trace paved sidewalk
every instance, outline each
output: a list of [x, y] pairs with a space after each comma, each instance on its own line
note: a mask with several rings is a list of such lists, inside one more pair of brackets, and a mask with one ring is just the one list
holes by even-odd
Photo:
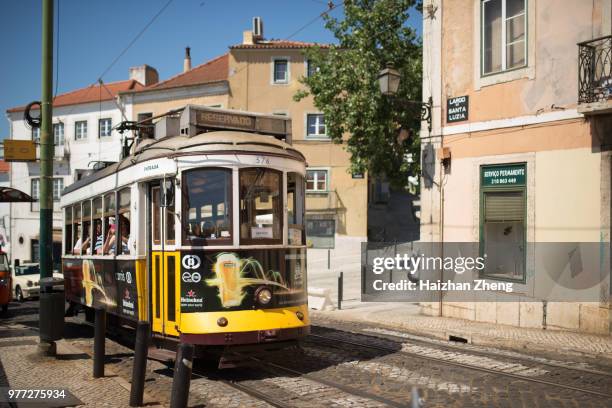
[[[64, 389], [68, 391], [88, 407], [115, 407], [128, 406], [130, 389], [130, 384], [122, 378], [114, 374], [107, 363], [104, 378], [94, 379], [92, 374], [93, 364], [90, 356], [65, 340], [57, 342], [58, 358], [41, 357], [36, 354], [38, 341], [38, 333], [30, 327], [19, 324], [4, 325], [0, 324], [0, 386], [15, 389]], [[145, 393], [145, 403], [149, 407], [160, 406]], [[0, 406], [4, 406], [1, 401]]]
[[311, 316], [323, 318], [357, 322], [361, 321], [375, 324], [382, 328], [390, 329], [394, 328], [415, 334], [447, 340], [452, 336], [461, 337], [476, 345], [494, 346], [515, 349], [527, 349], [552, 352], [560, 352], [598, 358], [606, 358], [612, 362], [612, 337], [608, 336], [578, 333], [566, 331], [533, 329], [472, 321], [454, 318], [428, 316], [419, 314], [419, 308], [416, 304], [396, 303], [363, 303], [355, 301], [343, 303], [343, 310], [325, 311], [317, 311], [311, 310]]

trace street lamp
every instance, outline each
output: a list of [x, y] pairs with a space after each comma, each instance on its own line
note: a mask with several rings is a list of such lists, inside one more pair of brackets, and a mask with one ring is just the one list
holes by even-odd
[[[378, 76], [379, 87], [382, 94], [388, 97], [395, 97], [398, 91], [401, 77], [399, 72], [391, 65], [387, 65], [387, 67], [380, 72]], [[429, 133], [431, 132], [432, 126], [431, 113], [433, 102], [431, 95], [427, 102], [407, 100], [402, 98], [397, 98], [398, 102], [403, 105], [420, 105], [421, 109], [421, 120], [427, 121]]]

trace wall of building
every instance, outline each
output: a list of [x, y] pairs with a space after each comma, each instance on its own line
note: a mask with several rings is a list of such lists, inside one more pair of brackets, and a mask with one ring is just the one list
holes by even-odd
[[[611, 2], [607, 0], [588, 2], [569, 0], [561, 7], [554, 0], [528, 0], [527, 67], [483, 77], [480, 73], [480, 0], [432, 1], [437, 8], [434, 19], [424, 12], [424, 95], [434, 97], [433, 133], [422, 130], [424, 169], [429, 162], [434, 183], [425, 188], [426, 180], [422, 178], [421, 241], [478, 242], [480, 238], [480, 171], [482, 165], [523, 162], [527, 163], [526, 198], [526, 242], [593, 242], [600, 245], [600, 256], [610, 258], [610, 162], [609, 141], [610, 117], [586, 117], [577, 112], [578, 78], [578, 42], [610, 33]], [[535, 260], [539, 254], [527, 254], [526, 284], [518, 286], [521, 299], [513, 301], [453, 303], [445, 301], [440, 312], [439, 304], [423, 304], [424, 313], [527, 327], [543, 327], [605, 333], [611, 332], [610, 289], [609, 258], [603, 263], [601, 284], [593, 288], [592, 302], [542, 302], [538, 292], [551, 278]], [[446, 99], [465, 95], [469, 96], [469, 120], [457, 123], [446, 123]], [[430, 155], [443, 145], [451, 150], [450, 166], [442, 168], [438, 159]]]
[[[63, 178], [64, 187], [74, 182], [78, 170], [89, 170], [96, 161], [118, 161], [121, 153], [120, 134], [113, 129], [110, 137], [98, 138], [98, 120], [104, 118], [111, 118], [113, 127], [126, 118], [131, 118], [131, 110], [129, 106], [123, 107], [124, 115], [113, 101], [104, 101], [100, 103], [93, 103], [59, 107], [53, 110], [53, 123], [64, 122], [64, 145], [55, 146], [54, 178]], [[30, 260], [36, 258], [32, 252], [31, 241], [39, 239], [39, 220], [38, 203], [11, 203], [11, 259]], [[39, 162], [29, 163], [11, 163], [11, 174], [10, 183], [12, 187], [31, 194], [32, 180], [41, 176]], [[10, 131], [10, 139], [30, 140], [32, 136], [31, 130], [23, 121], [23, 112], [9, 113]], [[59, 201], [55, 201], [53, 216], [53, 242], [61, 243], [62, 216], [59, 206]], [[75, 141], [75, 122], [85, 120], [88, 124], [87, 139]], [[39, 148], [36, 155], [39, 157]]]
[[[309, 140], [306, 136], [306, 114], [318, 112], [313, 103], [312, 97], [308, 97], [299, 102], [292, 101], [295, 93], [304, 87], [298, 80], [306, 74], [306, 62], [301, 50], [295, 49], [253, 50], [231, 49], [229, 63], [230, 68], [229, 77], [231, 92], [228, 108], [274, 114], [285, 114], [292, 118], [292, 133], [294, 146], [305, 155], [309, 167], [328, 169], [330, 177], [330, 192], [326, 194], [308, 193], [306, 201], [307, 214], [311, 216], [334, 217], [336, 221], [336, 229], [337, 239], [353, 238], [357, 244], [367, 237], [367, 176], [362, 179], [354, 179], [349, 172], [350, 157], [342, 144], [335, 144], [328, 140]], [[286, 84], [274, 84], [272, 80], [273, 70], [273, 61], [274, 57], [287, 58], [290, 62], [290, 81]]]

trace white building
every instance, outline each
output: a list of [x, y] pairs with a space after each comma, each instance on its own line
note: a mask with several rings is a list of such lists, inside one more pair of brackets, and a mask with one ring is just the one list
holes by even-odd
[[[59, 263], [61, 255], [61, 214], [59, 206], [60, 194], [64, 187], [79, 179], [98, 162], [115, 162], [119, 160], [121, 152], [121, 134], [112, 127], [132, 117], [131, 105], [124, 105], [118, 96], [120, 92], [138, 89], [158, 81], [157, 71], [146, 65], [130, 69], [130, 79], [123, 81], [87, 87], [59, 95], [55, 99], [53, 105], [53, 131], [55, 143], [55, 154], [53, 186], [54, 209], [53, 216], [53, 243], [54, 263]], [[21, 261], [38, 261], [39, 223], [39, 202], [29, 203], [11, 203], [10, 208], [10, 244], [12, 261], [17, 259]], [[10, 186], [30, 194], [36, 200], [39, 196], [40, 162], [27, 163], [11, 163]], [[9, 139], [32, 140], [38, 141], [40, 129], [32, 129], [24, 121], [24, 106], [8, 109], [7, 116], [9, 123]], [[33, 117], [39, 112], [32, 112]]]

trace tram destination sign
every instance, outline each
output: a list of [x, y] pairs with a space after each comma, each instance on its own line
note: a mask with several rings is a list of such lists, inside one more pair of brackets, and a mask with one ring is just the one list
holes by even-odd
[[512, 186], [524, 186], [526, 177], [526, 167], [525, 163], [519, 163], [517, 164], [507, 164], [501, 165], [483, 166], [481, 170], [482, 172], [481, 182], [483, 187]]
[[466, 95], [447, 99], [447, 123], [459, 122], [468, 120], [469, 106], [469, 96]]
[[185, 128], [187, 120], [190, 126], [196, 126], [195, 134], [207, 129], [235, 130], [280, 136], [288, 140], [291, 138], [291, 121], [289, 118], [277, 117], [246, 112], [233, 112], [228, 110], [189, 105], [186, 108], [181, 118], [181, 128]]

